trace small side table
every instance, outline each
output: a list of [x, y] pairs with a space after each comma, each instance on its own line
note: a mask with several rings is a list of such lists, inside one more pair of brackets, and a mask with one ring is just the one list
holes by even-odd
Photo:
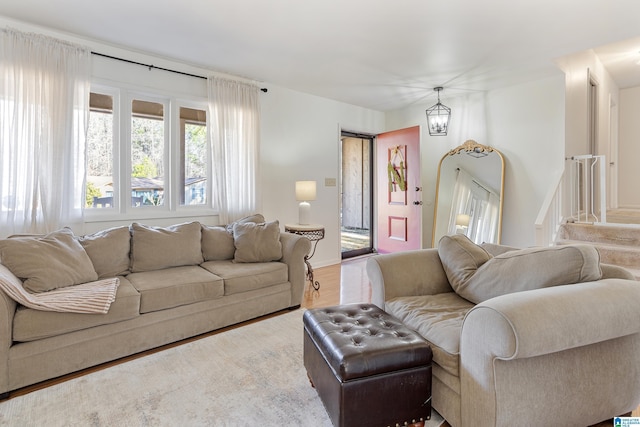
[[319, 224], [285, 224], [285, 232], [287, 232], [304, 236], [314, 243], [313, 249], [310, 255], [305, 255], [304, 260], [307, 267], [307, 280], [309, 280], [315, 290], [319, 290], [320, 286], [319, 282], [314, 281], [313, 269], [309, 261], [309, 259], [313, 257], [319, 240], [323, 240], [325, 231], [324, 226]]

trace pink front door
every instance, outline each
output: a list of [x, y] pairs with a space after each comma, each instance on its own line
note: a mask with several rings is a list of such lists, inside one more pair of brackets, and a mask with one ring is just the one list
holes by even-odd
[[377, 185], [377, 209], [378, 233], [377, 250], [380, 254], [421, 248], [422, 232], [422, 187], [420, 177], [420, 126], [413, 127], [384, 133], [377, 136], [376, 145], [377, 163], [376, 167]]

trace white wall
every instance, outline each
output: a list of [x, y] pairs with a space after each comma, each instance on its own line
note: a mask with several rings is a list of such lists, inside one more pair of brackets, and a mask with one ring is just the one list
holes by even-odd
[[493, 91], [488, 94], [488, 141], [503, 153], [506, 164], [502, 243], [518, 247], [527, 247], [535, 244], [535, 221], [548, 190], [555, 184], [554, 180], [564, 169], [564, 155], [565, 117], [564, 112], [565, 92], [564, 77], [559, 73], [557, 77], [550, 78]]
[[[448, 99], [442, 95], [442, 102], [452, 108], [452, 128], [447, 136], [429, 136], [427, 131], [422, 132], [421, 151], [423, 190], [425, 203], [423, 213], [423, 239], [425, 248], [430, 246], [433, 220], [433, 213], [438, 162], [445, 153], [468, 139], [473, 139], [482, 144], [489, 145], [502, 152], [506, 161], [502, 243], [519, 247], [531, 246], [535, 244], [534, 223], [540, 207], [554, 176], [563, 169], [564, 146], [564, 76], [560, 73], [555, 77], [483, 93]], [[424, 123], [425, 119], [424, 110], [434, 103], [415, 105], [405, 109], [387, 113], [387, 130], [396, 129]]]
[[640, 121], [637, 114], [640, 110], [640, 87], [635, 87], [620, 90], [619, 109], [620, 126], [619, 127], [619, 154], [618, 159], [619, 183], [618, 202], [620, 208], [631, 208], [640, 209], [640, 191], [638, 191], [637, 184], [640, 180]]
[[[384, 113], [305, 94], [276, 86], [267, 85], [269, 92], [261, 100], [262, 116], [260, 181], [262, 188], [262, 211], [267, 219], [279, 219], [281, 224], [298, 222], [298, 203], [295, 199], [294, 189], [296, 180], [317, 180], [317, 199], [311, 202], [311, 221], [325, 226], [325, 239], [319, 242], [312, 263], [315, 267], [339, 263], [341, 258], [339, 205], [340, 197], [340, 130], [374, 134], [384, 131]], [[336, 179], [337, 186], [325, 186], [325, 178]]]

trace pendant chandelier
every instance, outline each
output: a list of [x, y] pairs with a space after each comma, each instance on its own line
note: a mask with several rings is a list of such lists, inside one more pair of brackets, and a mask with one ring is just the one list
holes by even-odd
[[440, 102], [440, 93], [443, 89], [443, 87], [435, 87], [434, 89], [438, 94], [438, 103], [426, 110], [427, 121], [428, 121], [429, 134], [435, 136], [442, 136], [447, 135], [449, 120], [451, 113], [451, 109]]

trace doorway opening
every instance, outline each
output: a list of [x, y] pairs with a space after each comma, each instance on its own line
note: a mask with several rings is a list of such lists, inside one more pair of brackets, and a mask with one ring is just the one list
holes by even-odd
[[342, 259], [373, 253], [373, 144], [374, 136], [354, 133], [343, 131], [341, 135], [341, 192], [340, 207], [341, 229], [341, 255]]

